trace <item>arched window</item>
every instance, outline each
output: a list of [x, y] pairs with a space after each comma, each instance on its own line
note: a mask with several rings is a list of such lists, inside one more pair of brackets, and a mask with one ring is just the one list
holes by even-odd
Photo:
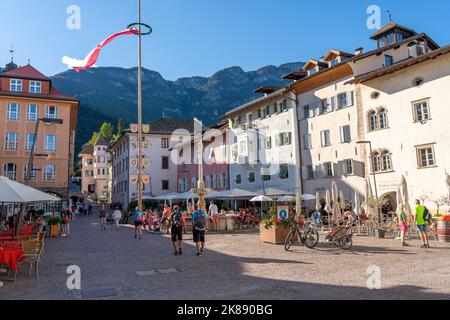
[[376, 130], [378, 125], [377, 114], [375, 111], [370, 111], [368, 116], [369, 126], [369, 131], [371, 131]]
[[9, 163], [4, 165], [4, 175], [11, 180], [16, 180], [17, 165], [13, 163]]
[[380, 172], [381, 170], [381, 163], [380, 154], [377, 152], [373, 152], [372, 156], [373, 162], [373, 171], [376, 172]]
[[392, 161], [390, 152], [386, 150], [383, 150], [381, 154], [381, 159], [382, 171], [388, 171], [392, 170]]
[[379, 128], [382, 129], [387, 128], [388, 124], [387, 119], [387, 110], [384, 108], [380, 108], [378, 111]]

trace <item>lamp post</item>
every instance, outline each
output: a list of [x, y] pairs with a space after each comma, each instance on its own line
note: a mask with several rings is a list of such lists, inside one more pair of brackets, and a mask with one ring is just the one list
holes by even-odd
[[[376, 180], [376, 176], [374, 168], [373, 154], [371, 141], [357, 141], [356, 144], [367, 144], [369, 145], [369, 149], [370, 155], [369, 157], [371, 164], [370, 168], [371, 167], [374, 183], [375, 196], [378, 202], [378, 193]], [[377, 213], [379, 218], [379, 222], [381, 222], [381, 216], [380, 214], [378, 204], [377, 206]]]

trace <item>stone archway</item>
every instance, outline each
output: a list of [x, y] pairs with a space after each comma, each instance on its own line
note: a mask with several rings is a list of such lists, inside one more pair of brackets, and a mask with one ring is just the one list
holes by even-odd
[[397, 200], [397, 192], [395, 191], [390, 191], [392, 192], [388, 192], [382, 195], [380, 198], [381, 199], [383, 204], [382, 208], [382, 212], [386, 215], [389, 211], [394, 212], [397, 210], [397, 205], [398, 207]]

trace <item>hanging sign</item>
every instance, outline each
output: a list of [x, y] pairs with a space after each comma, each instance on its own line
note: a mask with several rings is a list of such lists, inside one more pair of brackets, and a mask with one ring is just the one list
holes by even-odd
[[132, 184], [136, 184], [138, 179], [138, 176], [136, 175], [130, 175], [130, 181]]
[[138, 131], [138, 125], [136, 124], [130, 124], [130, 129], [132, 133], [137, 133]]
[[149, 133], [151, 129], [149, 124], [143, 124], [142, 128], [142, 132], [147, 134]]
[[148, 175], [144, 175], [143, 177], [142, 175], [143, 183], [147, 185], [150, 183], [150, 176]]
[[132, 158], [131, 160], [131, 164], [133, 167], [137, 167], [138, 163], [137, 159], [136, 158]]

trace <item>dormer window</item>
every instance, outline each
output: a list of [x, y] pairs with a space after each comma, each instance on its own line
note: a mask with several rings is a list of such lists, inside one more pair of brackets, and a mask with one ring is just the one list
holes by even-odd
[[330, 62], [330, 67], [332, 67], [336, 65], [341, 62], [340, 59], [340, 57], [339, 57], [337, 58], [336, 58], [330, 61], [329, 64]]
[[30, 93], [41, 94], [41, 82], [39, 81], [30, 81], [30, 86], [29, 91]]
[[389, 55], [385, 55], [385, 67], [386, 67], [390, 66], [394, 64], [394, 60], [393, 56]]
[[315, 74], [316, 72], [317, 74], [317, 69], [315, 68], [313, 68], [308, 71], [310, 76]]
[[10, 91], [15, 92], [21, 92], [22, 90], [22, 84], [23, 84], [22, 80], [16, 79], [11, 79], [10, 82]]

